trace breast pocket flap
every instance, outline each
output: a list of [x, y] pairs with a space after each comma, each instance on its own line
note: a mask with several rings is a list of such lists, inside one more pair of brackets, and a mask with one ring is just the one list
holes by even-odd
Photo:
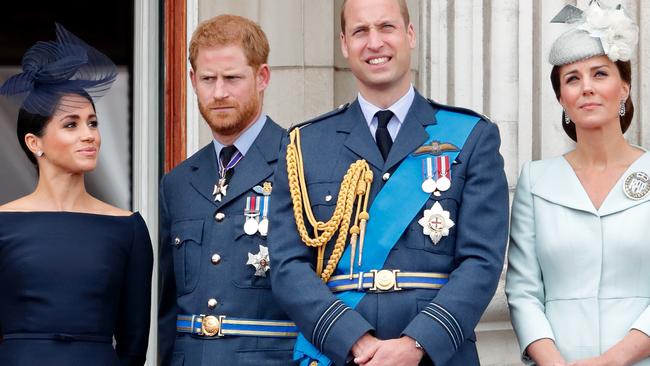
[[171, 244], [175, 246], [179, 247], [183, 245], [188, 242], [193, 242], [199, 245], [201, 245], [203, 233], [204, 221], [202, 220], [186, 220], [184, 221], [180, 221], [173, 224], [171, 230]]

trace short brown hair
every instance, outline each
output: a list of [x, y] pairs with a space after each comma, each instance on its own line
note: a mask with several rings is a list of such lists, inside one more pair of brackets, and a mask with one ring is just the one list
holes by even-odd
[[189, 48], [189, 59], [193, 69], [195, 67], [195, 63], [200, 47], [226, 46], [233, 45], [241, 46], [247, 58], [249, 65], [256, 69], [261, 65], [267, 63], [270, 49], [267, 37], [258, 24], [246, 18], [239, 16], [226, 14], [217, 16], [200, 23], [193, 33]]
[[[631, 92], [625, 103], [625, 115], [620, 117], [620, 123], [622, 132], [625, 133], [630, 126], [634, 113], [634, 108], [631, 97]], [[619, 61], [614, 62], [618, 70], [622, 80], [628, 84], [631, 89], [631, 65], [630, 61]], [[551, 72], [550, 78], [556, 97], [559, 101], [561, 94], [560, 70], [561, 66], [554, 66]], [[564, 110], [562, 114], [561, 124], [565, 132], [572, 140], [577, 141], [576, 128], [574, 123], [570, 123], [568, 124], [564, 123], [565, 115]]]
[[[404, 21], [406, 27], [410, 22], [410, 18], [407, 4], [405, 0], [397, 0], [398, 4], [400, 8], [400, 12]], [[345, 34], [345, 27], [346, 23], [345, 18], [345, 8], [348, 0], [344, 0], [341, 10], [340, 16], [341, 32]]]

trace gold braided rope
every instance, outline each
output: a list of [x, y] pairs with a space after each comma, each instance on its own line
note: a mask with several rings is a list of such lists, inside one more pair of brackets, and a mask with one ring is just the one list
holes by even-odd
[[[360, 234], [360, 251], [363, 246], [364, 233], [359, 230], [365, 228], [365, 223], [368, 219], [367, 206], [373, 174], [365, 160], [358, 160], [350, 165], [341, 183], [336, 205], [333, 215], [327, 222], [318, 221], [313, 214], [306, 185], [300, 140], [300, 133], [298, 127], [290, 133], [290, 142], [287, 149], [287, 168], [289, 188], [293, 204], [294, 215], [297, 229], [303, 242], [308, 246], [317, 248], [318, 252], [316, 272], [325, 283], [333, 273], [344, 251], [356, 199], [358, 200], [354, 224], [352, 229], [353, 235], [351, 242], [353, 252], [356, 245], [357, 234]], [[323, 270], [325, 247], [337, 231], [339, 231], [332, 253], [327, 261], [327, 264]], [[310, 236], [303, 218], [305, 214], [315, 234]], [[350, 260], [354, 260], [354, 251]]]

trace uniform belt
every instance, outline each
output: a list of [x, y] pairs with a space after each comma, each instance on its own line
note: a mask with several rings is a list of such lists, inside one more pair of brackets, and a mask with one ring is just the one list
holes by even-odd
[[388, 292], [399, 291], [405, 289], [438, 289], [448, 282], [449, 274], [444, 273], [424, 272], [402, 272], [398, 270], [381, 269], [383, 270], [372, 270], [368, 272], [361, 272], [351, 275], [342, 275], [332, 276], [329, 280], [327, 284], [332, 292], [354, 291], [367, 292]]
[[264, 320], [240, 318], [233, 318], [222, 315], [177, 315], [177, 331], [183, 333], [188, 333], [201, 336], [210, 337], [239, 336], [271, 337], [290, 338], [295, 338], [298, 334], [298, 330], [294, 322], [279, 320]]
[[2, 340], [51, 340], [67, 342], [79, 341], [86, 342], [108, 343], [112, 343], [113, 340], [112, 336], [91, 335], [75, 334], [53, 333], [8, 333], [1, 336]]

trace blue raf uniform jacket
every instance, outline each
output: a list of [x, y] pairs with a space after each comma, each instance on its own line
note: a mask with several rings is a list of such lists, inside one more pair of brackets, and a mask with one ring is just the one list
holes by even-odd
[[[159, 349], [163, 365], [289, 365], [295, 338], [233, 337], [204, 337], [175, 331], [177, 315], [208, 315], [271, 320], [288, 320], [287, 316], [272, 298], [270, 277], [255, 276], [255, 267], [247, 265], [248, 253], [257, 254], [260, 250], [259, 245], [267, 246], [267, 240], [258, 233], [251, 237], [243, 232], [246, 197], [259, 195], [251, 189], [266, 182], [273, 182], [277, 158], [285, 131], [269, 119], [243, 159], [237, 164], [228, 185], [227, 195], [219, 202], [214, 201], [212, 193], [218, 178], [218, 166], [216, 154], [212, 142], [163, 177], [160, 190], [160, 270]], [[216, 308], [207, 306], [210, 299], [216, 300]], [[214, 254], [220, 256], [213, 261]]]
[[[508, 215], [508, 190], [499, 149], [500, 139], [497, 126], [482, 117], [472, 131], [451, 167], [451, 188], [438, 197], [432, 196], [407, 227], [390, 253], [383, 268], [403, 271], [449, 273], [449, 282], [440, 289], [413, 289], [382, 293], [367, 293], [355, 309], [344, 306], [315, 274], [316, 250], [308, 247], [301, 241], [294, 222], [291, 197], [288, 188], [285, 147], [279, 160], [272, 207], [270, 243], [273, 292], [278, 301], [296, 323], [303, 335], [337, 365], [346, 365], [352, 345], [365, 333], [370, 332], [380, 339], [389, 339], [407, 335], [418, 341], [428, 353], [421, 365], [479, 365], [475, 344], [474, 329], [495, 291], [502, 268], [507, 235]], [[314, 214], [319, 221], [328, 221], [335, 208], [341, 180], [350, 164], [359, 159], [366, 159], [374, 173], [369, 205], [385, 183], [382, 177], [395, 170], [402, 160], [423, 144], [428, 137], [424, 127], [436, 123], [434, 115], [440, 108], [475, 115], [470, 111], [436, 104], [417, 94], [396, 138], [385, 163], [364, 119], [358, 101], [322, 116], [301, 127], [301, 144], [306, 182]], [[435, 246], [417, 222], [437, 200], [456, 224]], [[372, 243], [365, 243], [364, 251], [372, 251]], [[325, 257], [329, 257], [333, 245], [330, 241]], [[434, 140], [445, 142], [445, 136], [434, 136]], [[394, 207], [394, 215], [400, 215], [400, 207]]]

